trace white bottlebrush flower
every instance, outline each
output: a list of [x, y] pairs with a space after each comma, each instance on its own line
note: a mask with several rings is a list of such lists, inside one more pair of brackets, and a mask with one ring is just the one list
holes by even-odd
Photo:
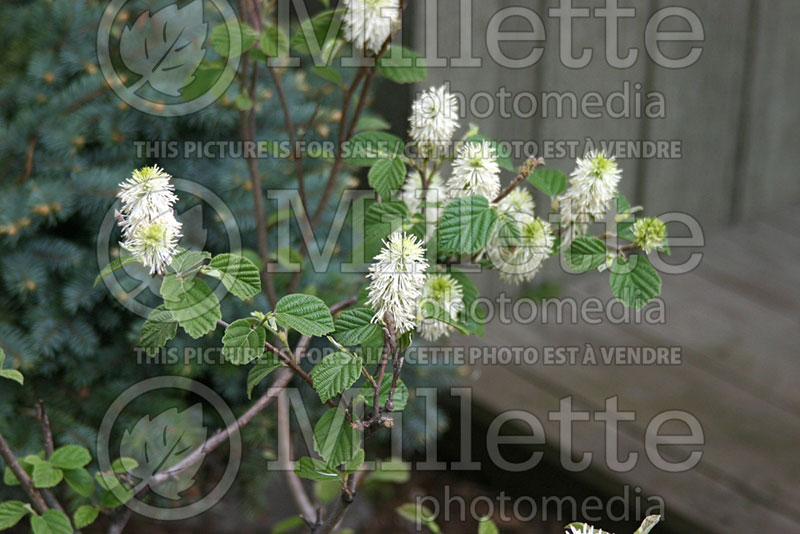
[[422, 290], [422, 294], [419, 305], [419, 312], [418, 329], [423, 338], [429, 341], [435, 341], [441, 337], [449, 335], [454, 328], [446, 323], [433, 318], [422, 319], [426, 303], [430, 303], [438, 307], [455, 320], [464, 308], [462, 287], [450, 274], [433, 274], [427, 276]]
[[457, 98], [448, 91], [445, 85], [436, 88], [431, 88], [421, 93], [413, 103], [410, 119], [410, 136], [417, 146], [420, 157], [437, 157], [452, 139], [455, 132], [459, 125], [458, 121], [459, 115]]
[[665, 224], [656, 217], [639, 219], [632, 225], [632, 232], [635, 237], [637, 244], [648, 254], [655, 250], [660, 250], [664, 248], [667, 233]]
[[[436, 225], [442, 213], [447, 200], [447, 195], [440, 175], [436, 173], [429, 177], [425, 197], [424, 220], [426, 227], [426, 237], [430, 236], [436, 229]], [[421, 212], [423, 197], [421, 175], [415, 170], [410, 173], [402, 187], [399, 197], [408, 207], [409, 213], [414, 214]]]
[[382, 320], [387, 312], [391, 314], [398, 334], [404, 333], [414, 328], [417, 317], [417, 306], [425, 280], [428, 263], [425, 257], [425, 247], [416, 237], [397, 230], [384, 241], [384, 246], [369, 269], [367, 277], [371, 279], [368, 289], [369, 298], [366, 304], [376, 312], [373, 321], [377, 322]]
[[563, 241], [565, 245], [571, 242], [574, 237], [585, 234], [589, 223], [602, 218], [605, 214], [611, 201], [616, 197], [617, 189], [621, 176], [621, 170], [613, 157], [608, 157], [604, 153], [593, 151], [583, 158], [578, 160], [576, 168], [571, 175], [570, 185], [566, 192], [559, 198]]
[[452, 174], [447, 184], [448, 197], [455, 199], [473, 195], [481, 195], [491, 201], [499, 194], [500, 188], [499, 174], [500, 168], [496, 160], [495, 150], [488, 141], [465, 143], [459, 150], [456, 159], [453, 164]]
[[150, 268], [150, 274], [163, 274], [177, 252], [178, 241], [181, 236], [180, 231], [181, 225], [170, 212], [154, 220], [141, 223], [132, 228], [130, 234], [120, 245], [131, 253], [144, 265]]
[[361, 50], [379, 51], [383, 45], [391, 35], [400, 22], [400, 5], [399, 0], [344, 0], [347, 11], [343, 18], [345, 38]]
[[126, 235], [132, 232], [137, 225], [151, 221], [168, 214], [172, 213], [173, 205], [179, 199], [174, 192], [174, 187], [170, 182], [171, 176], [158, 166], [136, 169], [130, 178], [120, 184], [120, 191], [117, 196], [123, 202], [119, 213], [124, 219], [123, 230]]
[[[516, 284], [532, 280], [540, 268], [545, 259], [551, 255], [555, 238], [550, 224], [543, 220], [529, 215], [520, 215], [513, 220], [498, 225], [487, 247], [487, 253], [492, 263], [504, 281]], [[518, 225], [517, 230], [513, 230], [510, 225]]]
[[565, 531], [565, 534], [601, 534], [602, 531], [584, 523], [579, 526], [581, 527], [572, 526], [568, 527], [571, 529], [569, 531]]
[[524, 214], [533, 215], [535, 208], [535, 203], [529, 191], [519, 187], [513, 190], [497, 204], [500, 213], [507, 214], [511, 216], [518, 214]]

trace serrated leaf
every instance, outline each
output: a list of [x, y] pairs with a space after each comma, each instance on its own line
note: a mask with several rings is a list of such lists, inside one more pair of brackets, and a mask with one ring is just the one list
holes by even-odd
[[354, 457], [360, 445], [361, 435], [359, 431], [351, 427], [347, 421], [344, 413], [341, 409], [335, 408], [327, 411], [320, 419], [314, 429], [313, 441], [315, 450], [325, 461], [330, 466], [335, 466], [346, 463]]
[[328, 308], [322, 300], [315, 296], [300, 294], [292, 294], [279, 299], [275, 309], [276, 322], [281, 326], [288, 329], [292, 329], [305, 336], [322, 336], [333, 331], [334, 327], [333, 319]]
[[333, 336], [339, 343], [349, 346], [354, 346], [365, 342], [377, 333], [381, 333], [381, 328], [372, 322], [374, 313], [370, 308], [363, 307], [345, 310], [334, 319], [335, 329]]
[[75, 526], [78, 529], [84, 528], [94, 523], [99, 513], [99, 509], [91, 505], [81, 505], [75, 512], [73, 518]]
[[135, 256], [127, 256], [116, 258], [104, 267], [97, 276], [94, 281], [93, 286], [97, 286], [100, 281], [110, 274], [130, 264], [137, 262]]
[[32, 515], [30, 520], [32, 529], [35, 534], [72, 534], [73, 530], [69, 519], [65, 514], [58, 510], [52, 509], [48, 509], [40, 516], [36, 515]]
[[588, 272], [596, 268], [600, 265], [605, 262], [608, 252], [607, 248], [604, 242], [597, 238], [585, 236], [580, 236], [573, 240], [564, 250], [564, 257], [566, 262], [573, 271], [580, 273]]
[[56, 486], [63, 478], [63, 471], [60, 469], [55, 467], [46, 461], [42, 461], [35, 464], [33, 470], [33, 477], [34, 486], [38, 488], [50, 488]]
[[248, 399], [252, 398], [252, 391], [260, 382], [275, 370], [285, 365], [278, 357], [271, 352], [267, 352], [257, 360], [255, 365], [250, 370], [247, 377], [247, 391]]
[[146, 350], [148, 354], [155, 354], [159, 349], [164, 347], [168, 341], [174, 338], [177, 332], [178, 324], [173, 317], [171, 312], [167, 310], [165, 305], [160, 305], [151, 312], [141, 329], [140, 346]]
[[217, 321], [221, 319], [221, 313], [219, 300], [207, 284], [203, 281], [196, 278], [189, 280], [183, 280], [174, 274], [167, 274], [162, 282], [161, 293], [164, 299], [165, 306], [171, 313], [173, 317], [178, 323], [192, 338], [196, 339], [216, 328]]
[[119, 486], [112, 491], [104, 491], [100, 498], [100, 503], [103, 508], [116, 508], [128, 502], [134, 495], [133, 489], [121, 486]]
[[313, 382], [313, 386], [321, 401], [325, 402], [348, 389], [357, 381], [361, 373], [361, 359], [345, 352], [337, 352], [327, 356], [313, 368], [311, 375]]
[[651, 300], [660, 294], [662, 282], [657, 272], [645, 256], [634, 255], [626, 259], [621, 256], [617, 258], [610, 270], [610, 285], [613, 295], [624, 304], [638, 309], [643, 307]]
[[347, 163], [354, 166], [366, 167], [374, 165], [384, 159], [391, 158], [395, 158], [403, 154], [404, 146], [403, 140], [389, 133], [380, 131], [369, 131], [356, 134], [347, 145], [344, 156]]
[[228, 290], [240, 299], [248, 299], [261, 292], [261, 282], [258, 268], [249, 260], [242, 256], [230, 254], [222, 254], [214, 257], [203, 272], [208, 275], [220, 279]]
[[485, 516], [480, 519], [478, 527], [478, 534], [499, 534], [499, 529], [489, 516]]
[[[393, 400], [394, 406], [393, 411], [398, 412], [404, 410], [407, 404], [409, 393], [408, 388], [400, 378], [398, 381]], [[392, 377], [386, 376], [381, 383], [378, 402], [380, 406], [384, 406], [388, 400], [389, 395], [392, 383]], [[374, 396], [374, 389], [368, 382], [361, 387], [360, 394], [366, 398], [365, 403], [369, 406], [373, 406]]]
[[411, 467], [409, 463], [397, 458], [389, 460], [384, 460], [379, 463], [376, 470], [370, 476], [370, 480], [382, 482], [388, 482], [402, 484], [406, 482], [410, 479]]
[[91, 455], [87, 448], [78, 445], [70, 444], [57, 448], [50, 457], [49, 461], [53, 466], [64, 469], [75, 469], [83, 467], [91, 462]]
[[434, 320], [442, 322], [455, 328], [462, 334], [469, 334], [469, 329], [461, 321], [455, 318], [440, 306], [433, 302], [428, 301], [423, 303], [422, 307], [423, 311], [423, 318], [427, 320]]
[[85, 497], [90, 497], [94, 490], [94, 480], [89, 472], [83, 468], [79, 468], [75, 469], [64, 469], [64, 479], [71, 488], [79, 494]]
[[379, 161], [369, 169], [368, 180], [370, 186], [384, 199], [388, 199], [395, 193], [402, 184], [406, 176], [406, 168], [404, 163], [398, 158], [393, 158]]
[[139, 464], [137, 460], [133, 458], [127, 457], [120, 457], [113, 461], [111, 467], [113, 473], [118, 474], [126, 474], [131, 473], [137, 468]]
[[474, 253], [485, 246], [490, 236], [498, 217], [496, 212], [490, 208], [488, 200], [484, 196], [475, 195], [452, 201], [445, 209], [439, 221], [438, 228], [438, 235], [439, 251], [446, 253]]
[[567, 189], [567, 178], [565, 174], [555, 169], [537, 169], [528, 177], [528, 181], [538, 189], [551, 197], [555, 197], [560, 195]]
[[264, 351], [266, 338], [266, 329], [262, 326], [257, 327], [258, 321], [253, 318], [238, 319], [232, 323], [225, 329], [225, 333], [222, 339], [223, 346], [222, 353], [223, 357], [229, 362], [235, 365], [242, 365], [246, 364], [262, 355]]
[[224, 58], [233, 58], [237, 57], [249, 49], [259, 37], [255, 29], [245, 24], [234, 24], [229, 27], [226, 23], [213, 27], [209, 34], [208, 41], [217, 53]]
[[0, 503], [0, 530], [8, 529], [14, 526], [26, 515], [30, 512], [30, 508], [24, 502], [12, 500]]
[[463, 320], [463, 323], [472, 335], [482, 336], [484, 332], [486, 323], [486, 317], [484, 309], [474, 303], [480, 296], [478, 289], [466, 274], [456, 269], [451, 269], [449, 273], [459, 284], [462, 290], [462, 299], [464, 306], [461, 316]]
[[384, 345], [384, 337], [382, 331], [377, 331], [368, 339], [361, 343], [361, 352], [364, 362], [368, 365], [377, 364], [381, 358]]
[[174, 257], [170, 265], [178, 274], [184, 274], [201, 262], [211, 258], [211, 254], [205, 251], [183, 250]]
[[127, 68], [142, 77], [136, 82], [140, 85], [148, 83], [159, 92], [172, 96], [180, 96], [181, 89], [191, 81], [190, 77], [202, 61], [206, 53], [203, 47], [208, 31], [208, 25], [203, 19], [203, 1], [195, 0], [179, 8], [176, 4], [170, 4], [152, 14], [149, 10], [143, 12], [133, 24], [124, 26], [119, 42], [120, 58]]
[[330, 480], [336, 480], [340, 478], [340, 473], [333, 468], [328, 466], [325, 462], [309, 457], [302, 457], [295, 463], [294, 470], [297, 475], [303, 478], [319, 481]]
[[259, 40], [260, 50], [268, 57], [284, 57], [288, 55], [290, 43], [288, 36], [282, 28], [272, 25], [265, 28]]
[[320, 13], [311, 18], [304, 20], [291, 39], [291, 49], [304, 54], [310, 54], [315, 55], [320, 53], [323, 46], [328, 39], [329, 34], [331, 34], [331, 39], [335, 39], [341, 28], [341, 22], [334, 17], [340, 11], [332, 10], [328, 10]]
[[340, 73], [335, 69], [329, 66], [315, 66], [311, 68], [311, 72], [315, 75], [322, 79], [333, 83], [337, 85], [342, 85], [343, 81]]
[[13, 369], [0, 369], [0, 378], [3, 378], [14, 381], [20, 384], [20, 385], [24, 385], [24, 377], [21, 372]]
[[346, 473], [353, 473], [357, 471], [363, 464], [365, 460], [365, 452], [363, 448], [359, 448], [353, 458], [344, 464], [343, 469]]
[[419, 53], [401, 46], [392, 46], [388, 54], [379, 59], [377, 69], [383, 76], [395, 82], [403, 84], [416, 83], [424, 81], [427, 77], [427, 69], [425, 61]]

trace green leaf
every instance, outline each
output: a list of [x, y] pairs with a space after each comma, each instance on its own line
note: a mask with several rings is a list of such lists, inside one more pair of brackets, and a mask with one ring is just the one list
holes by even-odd
[[164, 298], [165, 306], [171, 313], [173, 317], [178, 323], [192, 338], [196, 339], [216, 328], [217, 321], [221, 319], [220, 303], [216, 296], [205, 282], [199, 279], [183, 280], [174, 274], [167, 274], [162, 282], [161, 293]]
[[124, 504], [134, 497], [133, 489], [121, 486], [113, 491], [104, 491], [100, 499], [101, 506], [105, 508], [115, 508]]
[[0, 377], [15, 381], [22, 385], [24, 382], [24, 378], [21, 372], [13, 369], [2, 369], [3, 363], [6, 356], [4, 350], [0, 347]]
[[485, 516], [480, 519], [478, 527], [478, 534], [499, 534], [499, 529], [489, 516]]
[[340, 73], [335, 69], [329, 66], [315, 66], [311, 68], [311, 72], [322, 79], [333, 83], [337, 85], [342, 85], [343, 81]]
[[370, 476], [370, 480], [381, 482], [386, 482], [402, 484], [406, 482], [410, 479], [411, 467], [409, 463], [397, 458], [388, 460], [380, 461], [375, 471]]
[[438, 229], [439, 248], [442, 253], [474, 253], [486, 245], [497, 219], [497, 213], [490, 208], [488, 200], [482, 196], [477, 195], [453, 200], [445, 209], [440, 219]]
[[178, 323], [174, 319], [171, 312], [167, 310], [165, 305], [160, 305], [151, 312], [142, 327], [141, 331], [141, 335], [139, 343], [141, 347], [145, 348], [148, 354], [155, 354], [159, 349], [164, 347], [168, 341], [174, 338], [177, 332]]
[[[398, 412], [403, 411], [407, 404], [409, 393], [407, 386], [403, 383], [402, 379], [398, 379], [398, 381], [393, 400], [394, 406], [393, 411]], [[384, 406], [388, 400], [390, 389], [391, 391], [392, 377], [388, 376], [381, 382], [378, 401], [380, 406]], [[368, 383], [361, 387], [360, 394], [365, 397], [367, 405], [372, 406], [374, 399], [374, 388]]]
[[34, 486], [38, 488], [50, 488], [56, 486], [63, 478], [63, 471], [46, 461], [42, 461], [35, 464], [33, 470], [33, 477]]
[[[226, 24], [221, 24], [213, 28], [209, 34], [209, 42], [219, 55], [225, 58], [234, 58], [248, 50], [256, 41], [259, 36], [257, 31], [248, 25], [239, 23], [238, 27], [236, 24], [231, 28], [235, 32], [233, 36], [229, 36], [228, 27]], [[241, 47], [240, 54], [232, 54], [231, 51], [230, 41], [241, 43]]]
[[365, 363], [369, 365], [380, 363], [379, 362], [381, 358], [384, 345], [384, 339], [383, 332], [379, 330], [361, 344], [361, 353]]
[[131, 473], [140, 465], [136, 459], [128, 457], [121, 457], [114, 460], [111, 466], [113, 473], [118, 474], [127, 474]]
[[322, 336], [333, 331], [334, 327], [333, 319], [328, 308], [322, 300], [315, 296], [300, 294], [292, 294], [279, 299], [275, 309], [276, 322], [281, 326], [288, 329], [293, 329], [303, 335], [310, 336]]
[[365, 452], [363, 448], [359, 448], [355, 455], [352, 459], [348, 461], [344, 464], [343, 468], [346, 473], [353, 473], [357, 471], [363, 464], [365, 460]]
[[258, 268], [249, 260], [242, 256], [230, 254], [222, 254], [214, 257], [204, 271], [208, 275], [220, 279], [229, 291], [242, 300], [251, 298], [261, 292], [261, 282]]
[[638, 309], [643, 307], [651, 300], [660, 294], [662, 282], [658, 274], [645, 256], [634, 255], [626, 259], [620, 255], [611, 267], [610, 284], [613, 295], [624, 304]]
[[335, 329], [333, 336], [339, 343], [348, 346], [354, 346], [365, 342], [377, 333], [381, 333], [381, 328], [376, 324], [371, 321], [375, 313], [371, 309], [364, 307], [359, 307], [345, 310], [334, 319]]
[[99, 472], [95, 474], [95, 479], [101, 487], [106, 490], [111, 490], [120, 486], [121, 485], [119, 479], [115, 475], [106, 473]]
[[300, 27], [291, 38], [291, 49], [299, 52], [303, 54], [318, 54], [322, 49], [330, 31], [332, 40], [336, 38], [341, 30], [341, 22], [335, 18], [337, 10], [328, 10], [320, 13], [311, 18], [305, 20], [301, 23]]
[[100, 271], [99, 275], [95, 278], [93, 286], [97, 286], [100, 281], [110, 274], [130, 264], [138, 262], [134, 256], [127, 255], [123, 257], [115, 258]]
[[418, 503], [407, 503], [396, 508], [397, 514], [416, 525], [423, 525], [429, 529], [434, 534], [438, 534], [442, 531], [434, 521], [434, 515], [432, 511], [425, 506]]
[[75, 512], [73, 517], [75, 526], [78, 529], [86, 527], [92, 524], [97, 518], [100, 510], [91, 505], [81, 505]]
[[234, 98], [234, 105], [237, 110], [242, 111], [247, 111], [253, 108], [253, 102], [247, 94], [241, 92]]
[[466, 274], [456, 269], [452, 269], [449, 273], [460, 285], [462, 290], [464, 309], [462, 313], [463, 324], [469, 331], [472, 335], [482, 336], [484, 332], [486, 323], [486, 317], [484, 309], [474, 303], [480, 297], [478, 289]]
[[327, 411], [320, 419], [314, 429], [313, 441], [315, 451], [326, 461], [329, 466], [335, 466], [346, 463], [353, 458], [358, 451], [361, 439], [361, 433], [349, 425], [342, 410], [335, 408]]
[[406, 176], [406, 168], [404, 163], [398, 158], [393, 158], [379, 161], [371, 167], [368, 176], [369, 185], [384, 199], [389, 199], [398, 189], [402, 184]]
[[291, 516], [278, 522], [272, 529], [272, 534], [287, 534], [298, 529], [304, 528], [308, 527], [306, 523], [300, 516]]
[[272, 25], [265, 28], [259, 40], [260, 50], [268, 57], [286, 57], [289, 53], [290, 42], [288, 36], [284, 30], [277, 26]]
[[381, 118], [377, 117], [363, 116], [357, 123], [355, 127], [355, 132], [370, 131], [374, 131], [387, 130], [391, 128], [391, 126], [388, 122]]
[[336, 480], [340, 478], [340, 473], [333, 468], [328, 466], [325, 462], [309, 457], [302, 457], [295, 463], [294, 470], [297, 475], [303, 478], [320, 481], [327, 480]]
[[555, 169], [536, 169], [528, 178], [529, 182], [535, 187], [549, 196], [554, 197], [561, 195], [567, 189], [567, 178], [565, 174]]
[[32, 515], [30, 519], [32, 529], [34, 534], [72, 534], [73, 530], [68, 517], [63, 513], [54, 509], [46, 510], [41, 516], [36, 515]]
[[211, 254], [204, 251], [184, 250], [174, 257], [170, 265], [178, 274], [184, 274], [201, 262], [211, 258]]
[[354, 166], [366, 167], [374, 165], [384, 159], [391, 158], [395, 158], [403, 154], [404, 148], [404, 144], [403, 140], [389, 133], [378, 131], [369, 131], [356, 134], [348, 144], [344, 156], [347, 163]]
[[351, 387], [358, 379], [361, 373], [361, 361], [359, 357], [343, 352], [337, 352], [327, 356], [315, 366], [311, 373], [314, 388], [323, 403]]
[[454, 319], [451, 314], [435, 303], [430, 301], [428, 301], [423, 303], [423, 315], [425, 319], [430, 319], [439, 321], [449, 325], [455, 328], [462, 334], [470, 334], [469, 329], [462, 323], [458, 319]]
[[0, 530], [8, 529], [14, 526], [26, 515], [31, 511], [28, 505], [19, 501], [12, 500], [0, 503]]
[[84, 497], [90, 497], [94, 490], [94, 480], [87, 470], [83, 468], [78, 468], [74, 469], [64, 469], [64, 479], [73, 490]]
[[580, 273], [588, 272], [596, 268], [600, 265], [605, 262], [608, 252], [605, 243], [599, 239], [594, 237], [581, 236], [573, 240], [568, 247], [564, 248], [564, 257], [566, 262], [573, 271]]
[[275, 370], [285, 365], [278, 357], [271, 352], [267, 352], [257, 360], [255, 365], [250, 370], [247, 377], [247, 391], [248, 399], [252, 398], [252, 391], [262, 380]]
[[395, 82], [405, 84], [416, 83], [424, 81], [427, 77], [427, 69], [425, 61], [419, 53], [401, 46], [393, 46], [388, 54], [379, 59], [377, 67], [378, 71], [385, 77]]
[[226, 328], [222, 341], [223, 345], [222, 354], [227, 361], [235, 365], [242, 365], [246, 364], [262, 355], [264, 351], [266, 338], [266, 329], [262, 326], [258, 326], [258, 321], [254, 318], [237, 319]]

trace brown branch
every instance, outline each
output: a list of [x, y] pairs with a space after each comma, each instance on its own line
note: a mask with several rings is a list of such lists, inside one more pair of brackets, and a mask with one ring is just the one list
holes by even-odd
[[33, 502], [33, 505], [37, 512], [41, 514], [48, 510], [48, 507], [39, 491], [35, 488], [31, 479], [18, 462], [16, 457], [1, 432], [0, 435], [0, 457], [2, 457], [6, 465], [11, 471], [20, 483], [23, 489]]
[[48, 460], [54, 451], [54, 444], [52, 432], [50, 425], [49, 419], [46, 412], [43, 400], [39, 400], [36, 404], [36, 411], [44, 446], [45, 456]]
[[518, 175], [514, 181], [501, 193], [493, 200], [493, 203], [498, 203], [509, 194], [524, 180], [534, 172], [537, 167], [545, 165], [544, 159], [531, 157], [521, 167]]
[[330, 515], [325, 522], [312, 528], [312, 534], [331, 534], [338, 528], [343, 519], [345, 514], [354, 501], [357, 486], [362, 474], [360, 470], [348, 476], [348, 477], [340, 498]]
[[299, 477], [294, 471], [292, 458], [289, 412], [289, 408], [285, 391], [281, 391], [278, 398], [277, 409], [278, 415], [277, 419], [278, 429], [278, 457], [288, 486], [293, 499], [305, 521], [310, 523], [314, 521], [316, 510], [306, 492]]

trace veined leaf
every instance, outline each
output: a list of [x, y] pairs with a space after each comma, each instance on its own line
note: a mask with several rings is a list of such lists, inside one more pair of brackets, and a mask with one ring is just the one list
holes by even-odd
[[58, 510], [52, 509], [48, 509], [40, 516], [36, 515], [32, 515], [30, 519], [32, 530], [34, 534], [72, 534], [73, 530], [69, 519], [65, 514]]
[[488, 200], [484, 197], [477, 195], [454, 200], [445, 209], [440, 219], [438, 229], [439, 251], [446, 253], [474, 253], [486, 245], [498, 217], [496, 212], [490, 208]]
[[528, 178], [529, 182], [535, 187], [549, 196], [554, 197], [561, 195], [567, 189], [567, 178], [565, 174], [555, 169], [536, 169]]
[[160, 305], [151, 312], [143, 325], [141, 330], [140, 345], [146, 350], [148, 354], [156, 354], [159, 348], [163, 348], [167, 342], [175, 337], [178, 324], [173, 317], [171, 312], [167, 309], [165, 305]]
[[643, 307], [651, 300], [660, 294], [662, 282], [657, 272], [645, 256], [635, 255], [626, 259], [620, 255], [611, 267], [610, 284], [613, 295], [624, 304], [638, 309]]
[[280, 359], [269, 351], [257, 360], [255, 364], [250, 370], [247, 377], [247, 392], [248, 398], [252, 398], [252, 391], [262, 380], [275, 370], [285, 365], [280, 360]]
[[379, 161], [369, 169], [368, 178], [369, 185], [380, 195], [382, 199], [389, 199], [398, 189], [402, 184], [406, 176], [406, 168], [404, 163], [398, 158], [392, 158]]
[[63, 469], [75, 469], [84, 467], [91, 462], [91, 455], [87, 448], [77, 445], [71, 444], [60, 447], [53, 452], [48, 461], [54, 466]]
[[229, 291], [242, 300], [250, 298], [261, 292], [261, 282], [258, 268], [249, 260], [242, 256], [230, 254], [221, 254], [213, 258], [209, 264], [203, 271], [207, 275], [220, 279]]
[[266, 329], [262, 326], [258, 326], [258, 321], [254, 318], [237, 319], [226, 328], [225, 333], [222, 339], [223, 346], [222, 353], [226, 360], [235, 365], [242, 365], [246, 364], [262, 355], [265, 349], [266, 333]]
[[189, 280], [181, 280], [176, 274], [167, 274], [162, 282], [161, 291], [166, 307], [178, 323], [191, 337], [196, 339], [216, 328], [217, 321], [221, 319], [221, 313], [219, 301], [216, 296], [205, 282], [196, 278]]
[[401, 46], [392, 46], [388, 53], [379, 59], [377, 67], [379, 72], [385, 77], [395, 82], [405, 84], [416, 83], [424, 81], [427, 77], [427, 69], [425, 61], [419, 53]]
[[81, 505], [75, 512], [73, 518], [76, 528], [79, 529], [84, 528], [94, 523], [99, 513], [99, 509], [91, 505]]
[[345, 160], [348, 164], [361, 167], [372, 166], [384, 159], [391, 158], [395, 158], [403, 153], [404, 149], [404, 144], [403, 140], [389, 133], [380, 131], [368, 131], [356, 134], [348, 144], [346, 148], [345, 156]]
[[599, 239], [594, 237], [580, 236], [573, 240], [564, 250], [564, 256], [565, 260], [571, 269], [576, 272], [581, 273], [587, 272], [596, 268], [604, 262], [608, 254], [607, 246]]
[[340, 478], [340, 474], [333, 467], [329, 467], [325, 462], [309, 457], [302, 457], [295, 463], [294, 470], [297, 475], [303, 478], [320, 481], [329, 480], [336, 480]]
[[13, 369], [2, 369], [4, 360], [6, 356], [4, 350], [0, 347], [0, 378], [3, 378], [15, 381], [22, 385], [24, 384], [24, 378], [21, 372]]
[[353, 385], [358, 379], [361, 373], [361, 360], [356, 356], [343, 352], [337, 352], [327, 356], [315, 366], [311, 373], [314, 388], [322, 402], [326, 402], [331, 398], [341, 393]]
[[103, 279], [110, 274], [130, 264], [138, 262], [134, 256], [127, 255], [129, 256], [119, 257], [113, 260], [103, 268], [95, 279], [93, 285], [96, 286]]
[[292, 294], [279, 299], [275, 309], [276, 322], [282, 327], [295, 330], [300, 333], [307, 336], [322, 336], [333, 331], [334, 327], [333, 319], [328, 308], [322, 300], [315, 296], [300, 294]]
[[38, 488], [50, 488], [56, 486], [63, 478], [63, 471], [46, 461], [43, 460], [34, 464], [33, 471], [33, 477], [34, 486]]
[[0, 503], [0, 530], [8, 529], [14, 526], [26, 515], [31, 512], [30, 506], [20, 501], [11, 500]]
[[[393, 411], [398, 412], [403, 411], [407, 405], [409, 394], [407, 386], [403, 383], [402, 379], [398, 379], [397, 385], [393, 399]], [[385, 376], [379, 391], [379, 405], [384, 406], [388, 400], [389, 395], [392, 383], [392, 377]], [[361, 387], [360, 394], [365, 396], [367, 406], [372, 406], [374, 399], [374, 388], [368, 383]]]
[[368, 340], [377, 333], [381, 331], [380, 327], [371, 321], [375, 313], [371, 309], [363, 307], [345, 310], [334, 319], [335, 329], [333, 336], [337, 341], [344, 345], [351, 346], [358, 345]]
[[93, 494], [94, 488], [94, 480], [88, 471], [83, 468], [78, 468], [74, 469], [64, 469], [64, 479], [71, 488], [79, 494], [85, 497], [89, 497]]
[[337, 408], [328, 410], [315, 425], [313, 438], [315, 451], [324, 459], [329, 466], [335, 466], [346, 463], [353, 458], [358, 451], [361, 439], [361, 433], [349, 425], [342, 410]]

